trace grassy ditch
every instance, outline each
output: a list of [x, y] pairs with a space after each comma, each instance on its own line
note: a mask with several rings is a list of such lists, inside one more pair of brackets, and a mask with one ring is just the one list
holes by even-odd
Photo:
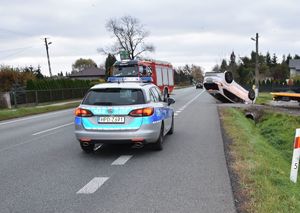
[[80, 102], [78, 101], [79, 102], [56, 105], [41, 106], [31, 107], [25, 107], [14, 109], [4, 109], [0, 110], [0, 121], [9, 119], [22, 117], [32, 115], [44, 113], [49, 112], [66, 109], [73, 108], [77, 107], [78, 106]]
[[232, 179], [235, 190], [235, 198], [241, 202], [238, 206], [238, 212], [300, 212], [300, 183], [294, 184], [289, 179], [295, 129], [300, 126], [300, 118], [283, 114], [268, 112], [264, 112], [259, 122], [255, 124], [254, 121], [247, 119], [242, 111], [235, 109], [220, 109], [221, 118], [225, 132], [231, 142], [225, 144], [228, 146], [229, 164], [230, 170], [235, 174], [231, 176], [237, 177], [237, 181]]

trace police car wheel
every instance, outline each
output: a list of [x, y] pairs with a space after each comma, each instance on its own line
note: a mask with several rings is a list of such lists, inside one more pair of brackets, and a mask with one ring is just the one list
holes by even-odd
[[172, 135], [174, 131], [174, 116], [173, 114], [172, 119], [171, 127], [167, 134]]
[[168, 90], [166, 89], [164, 89], [163, 96], [163, 100], [166, 101], [168, 97]]
[[163, 145], [162, 147], [163, 141], [163, 137], [164, 125], [162, 122], [160, 134], [158, 139], [153, 145], [153, 149], [158, 151], [163, 149]]
[[93, 143], [87, 144], [83, 142], [80, 142], [81, 149], [86, 153], [92, 153], [94, 150], [95, 145]]

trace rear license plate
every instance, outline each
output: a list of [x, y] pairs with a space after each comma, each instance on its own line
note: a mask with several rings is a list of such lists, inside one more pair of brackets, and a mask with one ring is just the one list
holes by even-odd
[[125, 117], [109, 116], [105, 117], [99, 117], [98, 123], [107, 123], [116, 124], [120, 124], [125, 123]]

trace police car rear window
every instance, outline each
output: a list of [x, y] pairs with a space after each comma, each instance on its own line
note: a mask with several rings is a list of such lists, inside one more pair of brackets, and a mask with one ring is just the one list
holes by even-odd
[[145, 103], [145, 99], [143, 93], [141, 89], [133, 89], [113, 88], [104, 88], [106, 89], [102, 89], [90, 90], [86, 96], [83, 102], [83, 104], [90, 105], [101, 105], [105, 106], [118, 105], [130, 105], [143, 104]]

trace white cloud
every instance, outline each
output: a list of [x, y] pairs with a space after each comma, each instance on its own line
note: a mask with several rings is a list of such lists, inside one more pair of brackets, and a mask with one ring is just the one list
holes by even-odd
[[[69, 71], [75, 60], [80, 57], [94, 59], [97, 64], [102, 63], [105, 57], [97, 53], [96, 49], [112, 42], [110, 35], [105, 29], [105, 23], [109, 18], [130, 15], [138, 18], [152, 34], [148, 39], [156, 48], [156, 52], [148, 55], [158, 59], [170, 61], [175, 65], [182, 65], [188, 63], [193, 63], [205, 67], [207, 71], [215, 64], [220, 62], [222, 58], [229, 56], [231, 51], [235, 51], [236, 55], [245, 56], [255, 49], [254, 42], [249, 39], [254, 36], [257, 31], [260, 35], [260, 51], [264, 53], [268, 51], [281, 55], [290, 53], [299, 55], [300, 31], [298, 25], [300, 6], [297, 0], [236, 1], [232, 0], [224, 1], [219, 0], [203, 1], [187, 0], [183, 1], [173, 0], [125, 0], [117, 0], [113, 2], [104, 0], [47, 0], [43, 1], [29, 0], [2, 0], [0, 10], [0, 64], [7, 64], [15, 66], [22, 65], [41, 65], [44, 74], [48, 73], [45, 49], [42, 38], [47, 36], [52, 43], [49, 50], [54, 73], [61, 71]], [[13, 51], [6, 51], [10, 49], [16, 49]]]

